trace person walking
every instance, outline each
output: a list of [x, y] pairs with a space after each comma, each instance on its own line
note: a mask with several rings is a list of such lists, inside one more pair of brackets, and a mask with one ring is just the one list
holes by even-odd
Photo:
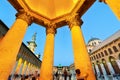
[[71, 74], [70, 70], [68, 70], [68, 74], [69, 80], [71, 80], [71, 78], [72, 74]]
[[75, 70], [76, 74], [76, 79], [79, 80], [87, 80], [87, 78], [88, 74], [86, 73], [82, 75], [81, 74], [80, 69], [77, 69]]
[[64, 80], [67, 80], [67, 70], [65, 68], [64, 73]]

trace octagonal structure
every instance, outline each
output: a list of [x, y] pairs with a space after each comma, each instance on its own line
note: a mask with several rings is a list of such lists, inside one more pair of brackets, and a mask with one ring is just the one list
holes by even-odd
[[34, 22], [43, 26], [46, 26], [46, 23], [50, 23], [52, 22], [58, 25], [56, 26], [59, 27], [66, 25], [66, 21], [65, 21], [67, 16], [71, 16], [70, 15], [75, 13], [79, 13], [80, 17], [85, 13], [88, 9], [95, 1], [96, 0], [8, 0], [14, 7], [18, 12], [20, 8], [21, 9], [25, 9], [24, 10], [35, 18], [34, 21]]

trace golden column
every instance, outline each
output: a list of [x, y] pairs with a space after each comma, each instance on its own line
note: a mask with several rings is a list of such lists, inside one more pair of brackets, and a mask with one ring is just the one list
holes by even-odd
[[68, 21], [67, 19], [69, 26], [69, 27], [71, 31], [72, 39], [73, 49], [74, 55], [74, 59], [75, 69], [80, 69], [81, 73], [81, 76], [87, 77], [87, 80], [95, 80], [94, 71], [93, 73], [92, 66], [90, 60], [89, 55], [87, 51], [86, 47], [82, 33], [81, 29], [80, 28], [80, 27], [82, 24], [83, 23], [81, 19], [80, 21], [80, 18], [78, 14], [73, 14], [71, 17], [70, 15]]
[[6, 34], [2, 40], [0, 42], [0, 79], [3, 80], [7, 80], [8, 77], [10, 73], [11, 72], [14, 65], [16, 61], [16, 57], [17, 55], [22, 42], [22, 38], [23, 39], [28, 26], [32, 21], [32, 17], [22, 10], [21, 9], [17, 15], [16, 14], [17, 18], [16, 20], [10, 29]]
[[46, 42], [45, 46], [44, 53], [42, 61], [42, 63], [40, 71], [40, 80], [53, 80], [53, 68], [54, 54], [54, 36], [56, 32], [55, 26], [56, 27], [54, 24], [49, 24], [46, 29], [46, 36], [47, 34], [46, 38]]
[[120, 0], [100, 0], [98, 1], [103, 2], [109, 6], [117, 18], [120, 20]]

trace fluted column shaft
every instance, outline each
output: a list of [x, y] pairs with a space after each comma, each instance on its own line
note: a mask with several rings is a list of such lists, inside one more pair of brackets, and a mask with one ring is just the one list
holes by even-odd
[[23, 39], [28, 26], [31, 22], [31, 17], [23, 11], [21, 11], [17, 14], [17, 18], [16, 20], [10, 29], [6, 34], [2, 40], [0, 42], [0, 79], [3, 80], [7, 80], [8, 77], [10, 73], [11, 72], [16, 60], [16, 57], [19, 51], [19, 49], [21, 45]]
[[87, 51], [86, 47], [82, 33], [81, 29], [80, 28], [81, 24], [82, 26], [82, 20], [80, 20], [80, 17], [76, 14], [74, 15], [69, 17], [68, 22], [70, 29], [71, 29], [72, 41], [73, 46], [74, 58], [75, 69], [80, 69], [81, 73], [81, 75], [87, 75], [85, 74], [89, 75], [87, 77], [88, 80], [95, 80], [95, 78], [94, 74], [90, 60], [89, 55]]
[[40, 71], [40, 80], [53, 80], [53, 69], [54, 55], [54, 37], [56, 30], [55, 29], [55, 25], [50, 24], [47, 28], [46, 31], [47, 35], [46, 38], [46, 42], [45, 46], [44, 51], [42, 62], [41, 68]]

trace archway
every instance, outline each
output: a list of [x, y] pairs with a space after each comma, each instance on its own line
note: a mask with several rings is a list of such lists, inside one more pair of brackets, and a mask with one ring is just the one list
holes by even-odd
[[100, 75], [103, 75], [102, 69], [100, 65], [100, 63], [101, 62], [97, 61], [98, 68], [100, 72]]
[[114, 57], [112, 55], [111, 57], [110, 55], [109, 60], [114, 70], [115, 74], [120, 74], [120, 70], [116, 62]]
[[106, 63], [105, 59], [102, 59], [102, 62], [106, 71], [107, 75], [110, 75], [110, 72], [107, 64]]

